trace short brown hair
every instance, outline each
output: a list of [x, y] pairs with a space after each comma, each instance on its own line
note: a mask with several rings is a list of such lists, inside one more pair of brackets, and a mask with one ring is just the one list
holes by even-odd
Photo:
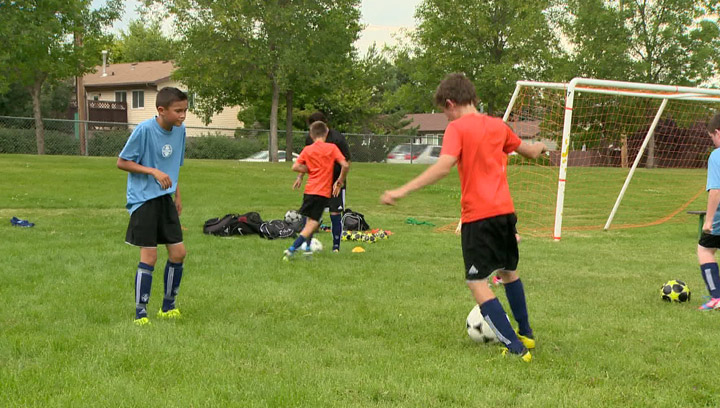
[[709, 122], [707, 128], [707, 129], [709, 133], [713, 133], [717, 130], [720, 129], [720, 113], [716, 113]]
[[312, 139], [315, 139], [327, 135], [328, 131], [329, 131], [327, 126], [324, 122], [320, 121], [314, 121], [310, 126], [309, 132]]
[[445, 107], [447, 99], [459, 105], [468, 105], [472, 104], [473, 106], [477, 104], [477, 96], [475, 88], [472, 82], [464, 75], [460, 73], [454, 73], [446, 76], [444, 80], [439, 85], [436, 90], [434, 97], [435, 104], [441, 107]]

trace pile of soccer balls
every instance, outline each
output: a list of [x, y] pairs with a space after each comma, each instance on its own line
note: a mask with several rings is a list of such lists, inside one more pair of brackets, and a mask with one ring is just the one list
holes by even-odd
[[372, 243], [388, 238], [393, 232], [384, 230], [377, 229], [369, 231], [343, 231], [341, 238], [342, 241], [354, 241]]
[[661, 297], [664, 301], [671, 302], [676, 302], [680, 303], [684, 302], [689, 301], [691, 297], [691, 293], [689, 288], [686, 283], [680, 280], [671, 280], [662, 285], [660, 292]]

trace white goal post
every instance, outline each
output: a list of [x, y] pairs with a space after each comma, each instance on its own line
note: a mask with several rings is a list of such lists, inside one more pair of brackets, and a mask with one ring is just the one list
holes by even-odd
[[[708, 118], [708, 109], [720, 112], [720, 90], [713, 89], [580, 78], [575, 78], [568, 83], [518, 81], [503, 118], [506, 123], [540, 123], [540, 130], [534, 138], [543, 139], [543, 126], [549, 115], [551, 104], [556, 104], [557, 122], [553, 139], [558, 140], [561, 125], [562, 135], [559, 145], [558, 165], [554, 221], [552, 235], [555, 240], [560, 240], [562, 231], [568, 161], [575, 135], [572, 129], [584, 133], [588, 143], [592, 127], [605, 137], [614, 131], [613, 144], [609, 140], [593, 142], [600, 148], [617, 151], [623, 164], [615, 167], [626, 168], [629, 164], [627, 135], [631, 135], [637, 143], [631, 148], [635, 157], [604, 225], [605, 230], [609, 229], [638, 166], [645, 156], [646, 167], [651, 168], [654, 158], [650, 158], [653, 152], [648, 153], [648, 146], [654, 147], [652, 140], [661, 119], [671, 121], [664, 115], [669, 102], [677, 101], [697, 103], [704, 107], [689, 121], [697, 135], [700, 128], [698, 124], [702, 117]], [[591, 100], [585, 99], [583, 108], [587, 118], [584, 123], [573, 122], [578, 95], [602, 95], [603, 99]], [[695, 152], [687, 154], [678, 147], [678, 151], [666, 156], [701, 156]], [[668, 113], [673, 121], [678, 116], [690, 117], [688, 108], [680, 113]], [[643, 99], [655, 99], [654, 103], [636, 102]], [[554, 102], [550, 102], [549, 91], [554, 91]], [[698, 164], [688, 162], [687, 167], [698, 168]], [[536, 93], [525, 95], [527, 89], [534, 89]], [[610, 123], [612, 115], [616, 115], [617, 122]], [[644, 133], [641, 145], [639, 132]], [[602, 117], [594, 114], [602, 110]], [[676, 164], [685, 169], [685, 164]], [[622, 98], [630, 102], [619, 102]], [[564, 104], [561, 99], [564, 93]], [[581, 150], [585, 150], [584, 142]], [[638, 116], [632, 116], [635, 111]]]

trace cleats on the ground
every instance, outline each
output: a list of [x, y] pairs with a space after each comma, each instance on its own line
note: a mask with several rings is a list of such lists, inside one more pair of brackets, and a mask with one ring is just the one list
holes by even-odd
[[332, 252], [335, 253], [339, 253], [340, 252], [339, 249], [333, 249]]
[[180, 310], [177, 308], [166, 311], [167, 312], [163, 312], [162, 309], [158, 311], [157, 316], [158, 318], [167, 319], [176, 319], [181, 317], [182, 316]]
[[502, 280], [499, 276], [495, 275], [494, 275], [492, 279], [492, 281], [493, 285], [497, 286], [498, 285], [503, 284]]
[[518, 333], [520, 332], [516, 332], [516, 334], [518, 338], [523, 344], [527, 349], [534, 349], [536, 344], [536, 343], [532, 335], [528, 336], [525, 336]]
[[698, 310], [707, 311], [720, 309], [720, 298], [711, 298], [709, 301], [699, 307]]
[[136, 325], [141, 326], [146, 325], [150, 325], [150, 322], [148, 318], [146, 317], [141, 317], [143, 318], [136, 319], [132, 322]]
[[294, 251], [291, 251], [288, 249], [284, 251], [284, 254], [282, 259], [285, 261], [289, 261], [293, 258], [294, 254]]
[[528, 363], [532, 360], [532, 356], [530, 352], [527, 348], [524, 348], [522, 352], [518, 354], [512, 353], [506, 348], [505, 347], [502, 351], [502, 355], [505, 357], [509, 355], [514, 355], [520, 357], [522, 361]]

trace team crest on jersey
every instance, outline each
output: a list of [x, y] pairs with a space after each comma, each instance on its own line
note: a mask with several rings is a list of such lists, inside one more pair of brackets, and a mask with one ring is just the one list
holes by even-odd
[[166, 158], [172, 155], [173, 150], [171, 145], [169, 144], [167, 144], [162, 147], [162, 156]]

